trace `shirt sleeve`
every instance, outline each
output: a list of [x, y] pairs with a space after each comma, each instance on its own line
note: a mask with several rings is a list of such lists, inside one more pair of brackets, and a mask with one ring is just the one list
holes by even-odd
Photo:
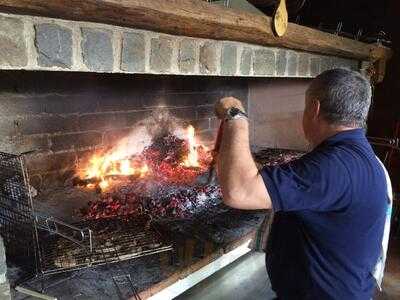
[[273, 211], [296, 211], [307, 210], [324, 212], [341, 210], [350, 204], [350, 198], [351, 189], [349, 173], [344, 165], [338, 157], [332, 156], [322, 153], [314, 153], [312, 152], [299, 159], [290, 163], [280, 166], [264, 167], [260, 172], [266, 186], [272, 202]]

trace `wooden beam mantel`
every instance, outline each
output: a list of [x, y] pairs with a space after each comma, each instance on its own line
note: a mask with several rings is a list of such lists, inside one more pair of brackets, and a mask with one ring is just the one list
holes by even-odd
[[274, 46], [307, 51], [311, 52], [372, 61], [387, 60], [391, 55], [391, 50], [385, 47], [367, 44], [295, 24], [289, 24], [287, 33], [281, 38], [275, 37], [272, 31], [270, 17], [232, 9], [197, 0], [80, 0], [0, 0], [0, 12], [34, 15], [81, 21], [89, 21], [123, 26], [150, 30], [179, 35], [224, 40], [238, 41], [262, 45]]

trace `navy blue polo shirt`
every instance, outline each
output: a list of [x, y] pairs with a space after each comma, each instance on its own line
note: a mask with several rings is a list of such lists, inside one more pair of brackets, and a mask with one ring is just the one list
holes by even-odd
[[336, 134], [323, 142], [311, 152], [299, 159], [284, 165], [264, 168], [261, 173], [271, 198], [275, 214], [267, 247], [266, 263], [272, 286], [280, 299], [338, 299], [342, 300], [371, 299], [376, 285], [372, 273], [380, 252], [388, 200], [385, 173], [366, 138], [364, 129], [354, 129]]

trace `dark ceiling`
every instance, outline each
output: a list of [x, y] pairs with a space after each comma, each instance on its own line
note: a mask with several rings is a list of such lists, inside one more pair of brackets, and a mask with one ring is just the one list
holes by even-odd
[[[355, 36], [359, 32], [363, 38], [376, 37], [378, 33], [384, 31], [387, 35], [386, 39], [390, 39], [392, 29], [388, 24], [392, 13], [390, 9], [390, 3], [397, 0], [310, 0], [309, 0], [286, 0], [288, 7], [291, 22], [297, 22], [303, 25], [315, 27], [328, 31], [336, 31], [339, 22], [342, 23], [341, 31], [343, 35]], [[269, 15], [273, 14], [275, 0], [248, 0]]]

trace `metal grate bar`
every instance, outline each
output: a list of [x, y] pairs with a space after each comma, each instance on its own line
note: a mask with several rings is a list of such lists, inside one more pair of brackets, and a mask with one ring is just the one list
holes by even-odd
[[113, 281], [115, 286], [116, 286], [118, 294], [121, 300], [122, 299], [131, 299], [134, 297], [135, 300], [141, 300], [141, 299], [137, 290], [137, 289], [133, 283], [130, 274], [123, 274], [125, 275], [121, 275], [113, 276]]
[[40, 237], [41, 268], [43, 273], [50, 274], [81, 269], [92, 266], [118, 262], [161, 252], [173, 250], [171, 243], [165, 242], [157, 230], [148, 224], [148, 219], [136, 217], [128, 219], [115, 218], [85, 221], [74, 225], [79, 228], [83, 227], [90, 228], [93, 234], [93, 249], [92, 251], [68, 240], [59, 237], [54, 235], [45, 235]]
[[23, 267], [33, 275], [37, 272], [37, 245], [36, 232], [33, 215], [33, 208], [29, 185], [29, 179], [24, 164], [23, 156], [0, 152], [0, 233], [3, 237], [7, 253], [17, 261], [24, 261]]
[[90, 229], [86, 228], [79, 228], [56, 219], [53, 217], [39, 214], [35, 214], [35, 219], [38, 229], [47, 230], [49, 233], [58, 235], [68, 240], [73, 242], [82, 247], [89, 248], [90, 253], [93, 249], [92, 233]]

